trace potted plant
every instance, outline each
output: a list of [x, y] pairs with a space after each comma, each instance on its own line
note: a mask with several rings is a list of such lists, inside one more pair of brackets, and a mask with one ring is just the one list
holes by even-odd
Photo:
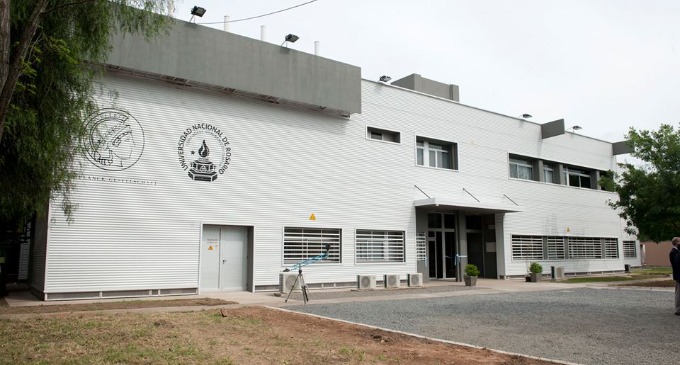
[[530, 281], [532, 282], [536, 282], [540, 281], [540, 278], [543, 271], [543, 267], [538, 263], [533, 261], [530, 265], [529, 269], [530, 273]]
[[464, 270], [465, 276], [464, 274], [464, 278], [465, 286], [476, 286], [476, 284], [477, 278], [480, 273], [480, 272], [476, 265], [472, 264], [467, 264]]

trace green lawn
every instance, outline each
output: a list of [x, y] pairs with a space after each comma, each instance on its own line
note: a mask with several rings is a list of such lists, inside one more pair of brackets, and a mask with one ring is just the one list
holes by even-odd
[[637, 280], [643, 280], [661, 278], [665, 278], [672, 274], [672, 269], [669, 267], [645, 267], [632, 269], [630, 274], [623, 273], [615, 276], [599, 276], [577, 277], [567, 279], [561, 282], [568, 283], [586, 283], [609, 282], [621, 282]]

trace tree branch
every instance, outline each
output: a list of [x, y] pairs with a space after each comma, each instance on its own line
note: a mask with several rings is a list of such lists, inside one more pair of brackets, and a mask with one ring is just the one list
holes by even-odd
[[11, 99], [18, 80], [21, 75], [22, 62], [25, 58], [31, 45], [31, 41], [37, 31], [39, 24], [41, 15], [45, 10], [49, 0], [38, 0], [32, 13], [27, 22], [27, 24], [19, 40], [16, 51], [12, 55], [6, 79], [2, 83], [2, 89], [0, 95], [0, 143], [4, 132], [5, 123], [8, 112]]
[[0, 85], [4, 85], [5, 81], [6, 81], [9, 69], [10, 35], [10, 17], [9, 0], [0, 0]]
[[80, 5], [97, 1], [98, 0], [82, 0], [84, 1], [80, 1], [69, 3], [61, 4], [49, 9], [46, 10], [42, 13], [46, 14], [61, 8], [74, 5]]

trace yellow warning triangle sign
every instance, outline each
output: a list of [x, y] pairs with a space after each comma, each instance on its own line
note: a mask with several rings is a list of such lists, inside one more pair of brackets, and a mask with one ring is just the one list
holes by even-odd
[[211, 244], [208, 249], [209, 250], [213, 250], [213, 246]]
[[316, 220], [315, 214], [313, 213], [312, 213], [309, 218], [309, 220], [313, 220], [312, 221]]

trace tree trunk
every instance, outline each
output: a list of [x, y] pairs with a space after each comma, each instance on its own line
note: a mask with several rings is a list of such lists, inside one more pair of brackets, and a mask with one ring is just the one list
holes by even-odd
[[0, 0], [0, 86], [4, 86], [7, 76], [9, 68], [10, 26], [10, 0]]
[[[41, 15], [45, 10], [48, 4], [49, 0], [38, 0], [25, 28], [22, 33], [14, 52], [12, 52], [5, 78], [2, 80], [0, 96], [0, 141], [1, 143], [11, 98], [18, 80], [21, 75], [22, 62], [28, 53], [34, 37], [37, 31]], [[0, 45], [0, 54], [10, 54], [9, 27], [9, 12], [10, 0], [0, 0], [0, 4], [6, 4], [5, 10], [6, 14], [0, 14], [0, 16], [6, 16], [6, 18], [0, 18], [2, 24], [2, 28], [7, 27], [7, 37], [3, 36]]]

